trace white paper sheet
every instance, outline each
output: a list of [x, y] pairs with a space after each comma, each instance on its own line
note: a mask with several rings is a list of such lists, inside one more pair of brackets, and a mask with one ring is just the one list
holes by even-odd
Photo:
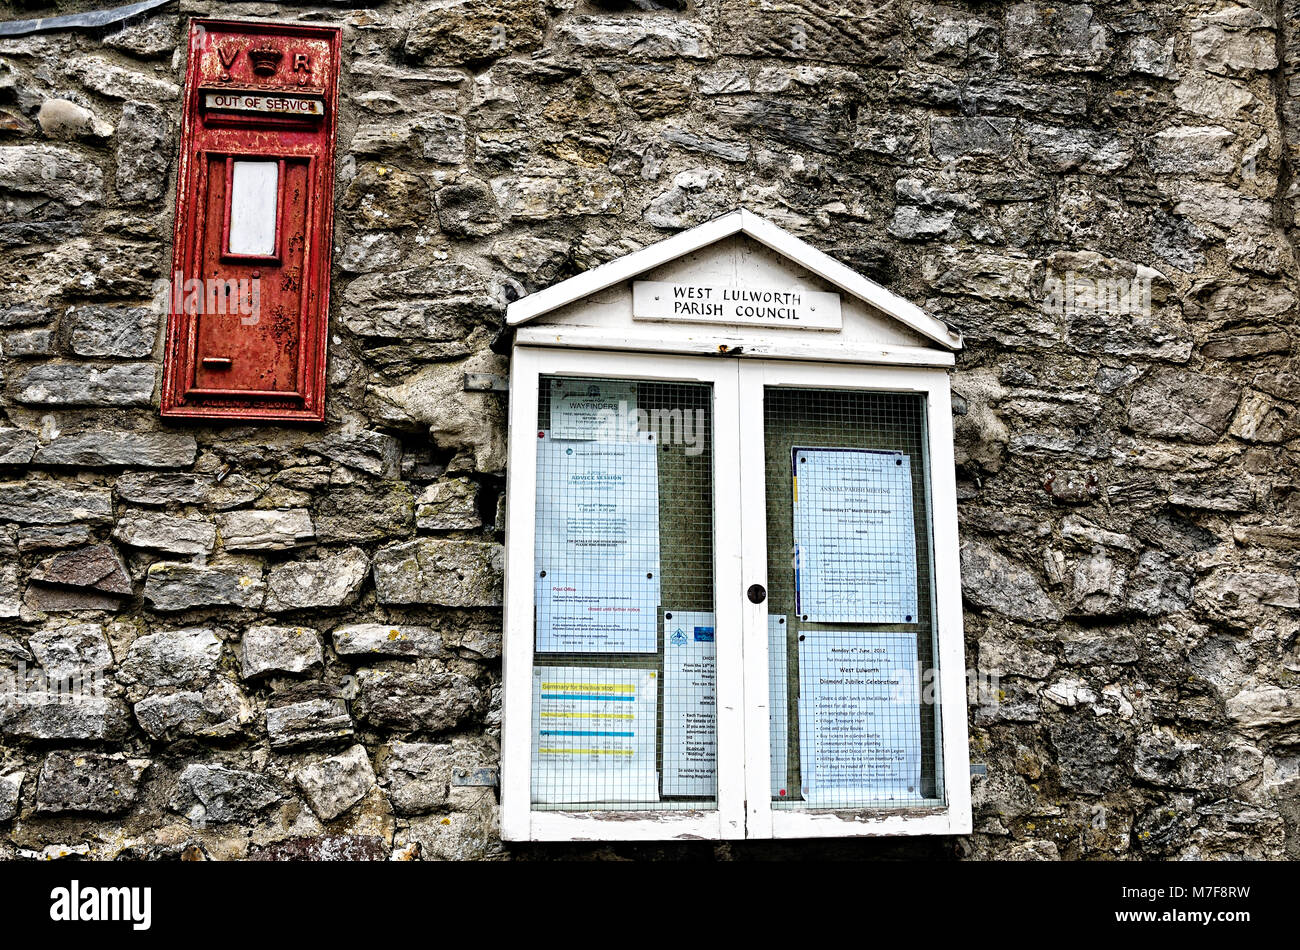
[[796, 612], [811, 623], [912, 623], [918, 620], [917, 572], [910, 459], [901, 453], [851, 449], [796, 447], [792, 450], [796, 592]]
[[612, 443], [553, 439], [545, 432], [538, 445], [538, 498], [535, 551], [538, 652], [657, 652], [657, 611], [660, 590], [657, 443], [649, 438], [637, 443]]
[[658, 802], [658, 777], [655, 766], [657, 677], [655, 671], [582, 667], [538, 667], [533, 670], [532, 799], [534, 803]]
[[771, 794], [775, 800], [792, 800], [788, 787], [788, 665], [786, 616], [768, 614], [769, 647], [769, 718]]
[[804, 632], [799, 637], [799, 681], [800, 757], [803, 799], [811, 805], [848, 806], [880, 801], [911, 801], [920, 800], [920, 692], [917, 671], [917, 639], [914, 633]]
[[713, 612], [693, 612], [666, 610], [664, 614], [664, 689], [663, 794], [695, 796], [709, 798], [716, 796], [717, 780], [716, 719], [716, 654], [714, 616]]
[[614, 442], [637, 441], [637, 388], [635, 383], [601, 380], [551, 379], [551, 435], [557, 439], [596, 440]]

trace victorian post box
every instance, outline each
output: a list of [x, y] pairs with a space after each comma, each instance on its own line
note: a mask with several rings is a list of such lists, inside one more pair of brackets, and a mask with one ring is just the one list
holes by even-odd
[[191, 23], [179, 169], [162, 408], [163, 416], [248, 420], [321, 421], [324, 417], [324, 381], [330, 276], [334, 150], [336, 134], [340, 32], [337, 28], [195, 19]]

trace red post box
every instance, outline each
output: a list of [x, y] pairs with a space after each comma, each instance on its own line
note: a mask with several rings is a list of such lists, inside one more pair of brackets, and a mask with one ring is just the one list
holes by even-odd
[[332, 239], [333, 185], [340, 33], [337, 28], [196, 19], [191, 21], [180, 156], [162, 405], [163, 416], [237, 420], [322, 421]]

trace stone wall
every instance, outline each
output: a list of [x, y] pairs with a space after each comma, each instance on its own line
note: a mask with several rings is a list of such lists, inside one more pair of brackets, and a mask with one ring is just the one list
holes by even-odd
[[[968, 342], [954, 377], [968, 662], [976, 674], [971, 707], [976, 833], [965, 839], [787, 845], [785, 853], [955, 855], [1006, 858], [1300, 856], [1300, 651], [1297, 647], [1300, 391], [1293, 359], [1300, 47], [1296, 3], [934, 3], [864, 0], [457, 0], [314, 6], [184, 1], [123, 28], [0, 38], [0, 668], [0, 854], [215, 858], [759, 854], [757, 845], [508, 849], [496, 839], [494, 793], [477, 771], [498, 765], [503, 395], [463, 391], [465, 372], [506, 373], [505, 302], [741, 205], [756, 210], [963, 330]], [[162, 340], [153, 283], [168, 274], [186, 16], [285, 17], [344, 27], [327, 424], [320, 428], [165, 425], [157, 413]], [[101, 690], [78, 704], [29, 686], [39, 677], [77, 676]], [[2, 3], [6, 20], [77, 9]]]

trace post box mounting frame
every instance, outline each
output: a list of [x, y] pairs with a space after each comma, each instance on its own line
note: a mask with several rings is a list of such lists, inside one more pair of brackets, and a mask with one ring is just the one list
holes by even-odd
[[[199, 273], [212, 214], [224, 215], [215, 225], [220, 244], [211, 255], [224, 266], [277, 268], [287, 262], [287, 173], [300, 162], [307, 188], [300, 201], [303, 216], [302, 263], [296, 290], [297, 319], [292, 322], [296, 362], [288, 386], [278, 389], [197, 384], [201, 362], [208, 370], [219, 368], [224, 354], [200, 356], [197, 315], [176, 306], [186, 295], [173, 286], [167, 324], [161, 407], [163, 417], [198, 421], [318, 423], [324, 420], [333, 217], [333, 174], [337, 136], [337, 83], [341, 46], [341, 30], [312, 24], [248, 20], [193, 19], [191, 25], [178, 170], [171, 279], [210, 278], [215, 275]], [[205, 81], [200, 62], [205, 33], [238, 37], [233, 46], [246, 53], [259, 36], [288, 50], [295, 39], [309, 41], [313, 59], [308, 85], [293, 86], [281, 75], [264, 83]], [[230, 253], [230, 179], [235, 159], [278, 162], [274, 252], [266, 255]], [[310, 99], [324, 104], [311, 114], [245, 113], [206, 108], [203, 96], [214, 91]], [[226, 181], [224, 208], [208, 208], [209, 165], [224, 156]], [[324, 50], [329, 62], [320, 62], [314, 50]], [[230, 333], [238, 333], [238, 323], [231, 320]]]

